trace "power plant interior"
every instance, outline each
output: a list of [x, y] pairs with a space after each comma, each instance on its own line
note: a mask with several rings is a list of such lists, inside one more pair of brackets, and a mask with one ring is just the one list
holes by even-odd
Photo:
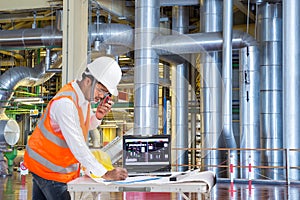
[[[122, 78], [118, 87], [119, 95], [113, 98], [114, 104], [110, 113], [106, 116], [98, 128], [89, 132], [89, 139], [87, 143], [91, 149], [100, 149], [109, 154], [113, 164], [122, 166], [122, 135], [172, 135], [172, 170], [181, 172], [195, 168], [216, 172], [217, 184], [211, 195], [212, 199], [227, 199], [219, 197], [218, 184], [229, 184], [231, 178], [241, 183], [248, 183], [249, 179], [261, 185], [297, 185], [300, 180], [300, 87], [300, 22], [299, 17], [300, 1], [296, 0], [134, 0], [46, 0], [8, 1], [0, 0], [0, 173], [4, 179], [17, 176], [27, 142], [47, 104], [64, 84], [79, 78], [88, 63], [100, 56], [111, 56], [118, 62], [122, 71]], [[293, 194], [287, 198], [286, 189], [271, 190], [273, 199], [299, 199], [299, 191], [296, 186]], [[5, 195], [6, 187], [0, 189], [3, 199], [22, 199], [19, 197], [9, 198]], [[245, 199], [242, 192], [235, 199]], [[234, 166], [233, 172], [229, 166]], [[251, 176], [249, 164], [252, 168]]]

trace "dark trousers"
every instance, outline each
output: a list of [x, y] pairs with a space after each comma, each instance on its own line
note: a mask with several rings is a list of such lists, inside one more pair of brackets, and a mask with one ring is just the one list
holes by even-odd
[[32, 200], [71, 200], [69, 192], [67, 190], [67, 184], [50, 180], [47, 180], [42, 178], [37, 175], [32, 173], [33, 177], [33, 183]]

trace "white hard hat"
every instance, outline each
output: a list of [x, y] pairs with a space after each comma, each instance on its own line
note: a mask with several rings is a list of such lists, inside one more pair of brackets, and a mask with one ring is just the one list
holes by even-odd
[[104, 56], [105, 57], [100, 57], [94, 60], [94, 61], [87, 65], [87, 67], [91, 75], [99, 82], [105, 86], [112, 95], [117, 96], [118, 94], [117, 86], [119, 83], [121, 79], [122, 73], [120, 67], [116, 61], [113, 58]]

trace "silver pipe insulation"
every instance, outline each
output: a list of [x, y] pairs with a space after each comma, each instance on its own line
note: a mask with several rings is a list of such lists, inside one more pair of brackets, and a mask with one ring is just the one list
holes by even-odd
[[[48, 28], [38, 28], [36, 29], [31, 29], [9, 30], [2, 30], [0, 36], [0, 49], [18, 48], [19, 49], [31, 47], [62, 47], [62, 32]], [[100, 31], [97, 35], [96, 29], [96, 25], [92, 25], [90, 34], [93, 42], [97, 36], [100, 38], [103, 43], [101, 47], [105, 50], [107, 47], [107, 45], [116, 45], [120, 48], [122, 46], [126, 48], [127, 52], [133, 50], [133, 31], [131, 27], [127, 25], [119, 24], [110, 24], [99, 24]]]
[[[30, 87], [39, 85], [50, 79], [54, 74], [55, 73], [45, 73], [46, 66], [46, 62], [41, 62], [41, 63], [33, 68], [27, 67], [15, 67], [8, 70], [3, 74], [0, 77], [0, 114], [3, 114], [5, 110], [5, 107], [7, 107], [9, 102], [13, 95], [16, 88], [20, 86], [28, 86]], [[54, 53], [51, 57], [51, 59], [56, 67], [61, 66], [61, 54], [60, 52], [58, 53]]]
[[27, 29], [9, 30], [2, 30], [0, 36], [0, 49], [18, 48], [19, 49], [34, 47], [38, 46], [57, 47], [61, 47], [62, 45], [62, 32], [48, 27], [46, 28]]
[[284, 147], [288, 150], [287, 165], [288, 181], [296, 180], [300, 180], [300, 174], [299, 169], [289, 169], [289, 167], [293, 167], [300, 166], [300, 160], [299, 151], [289, 151], [291, 149], [300, 149], [300, 120], [300, 91], [299, 87], [300, 83], [300, 70], [299, 66], [300, 56], [300, 17], [299, 19], [300, 1], [298, 0], [283, 0], [283, 123]]
[[[258, 46], [252, 46], [248, 47], [245, 47], [240, 50], [239, 59], [239, 74], [240, 114], [240, 148], [255, 149], [260, 148], [260, 109], [259, 105], [260, 99], [260, 89], [259, 53]], [[240, 171], [240, 178], [248, 179], [249, 177], [252, 179], [258, 179], [260, 172], [258, 168], [252, 168], [252, 172], [250, 175], [248, 167], [250, 163], [253, 166], [260, 166], [260, 151], [245, 150], [240, 152], [240, 160], [241, 166], [245, 166], [247, 168], [242, 168]]]
[[[222, 82], [221, 71], [222, 61], [221, 52], [214, 49], [210, 49], [216, 51], [207, 51], [200, 47], [201, 51], [197, 51], [200, 55], [199, 63], [200, 83], [200, 108], [201, 124], [200, 128], [202, 141], [201, 145], [204, 149], [213, 148], [218, 148], [222, 147], [221, 137], [222, 125], [220, 122], [222, 121], [222, 107], [221, 96], [222, 92], [221, 88]], [[222, 31], [222, 8], [223, 2], [220, 0], [200, 0], [200, 31], [199, 35], [210, 38], [211, 34]], [[210, 170], [215, 172], [220, 177], [222, 177], [220, 168], [211, 166], [216, 166], [223, 162], [222, 156], [222, 152], [213, 150], [203, 150], [201, 153], [202, 170]], [[221, 34], [219, 34], [219, 38], [213, 41], [221, 40], [220, 49], [221, 51], [223, 39]], [[190, 49], [187, 45], [185, 49]], [[189, 36], [185, 37], [190, 40]], [[214, 42], [210, 44], [216, 43]]]
[[[203, 52], [214, 51], [218, 51], [222, 50], [223, 40], [221, 32], [208, 32], [206, 33], [187, 34], [181, 35], [176, 35], [158, 36], [154, 39], [152, 43], [152, 47], [156, 50], [157, 54], [161, 55], [184, 54], [189, 54]], [[257, 45], [256, 40], [250, 35], [244, 32], [233, 30], [232, 47], [234, 49], [239, 49], [243, 47], [249, 46], [253, 46]]]
[[[260, 43], [261, 55], [260, 63], [261, 73], [261, 83], [260, 87], [261, 103], [260, 120], [261, 118], [261, 147], [264, 148], [279, 149], [283, 148], [283, 128], [282, 87], [282, 4], [273, 4], [265, 3], [258, 6], [258, 42]], [[284, 151], [269, 151], [262, 151], [262, 165], [271, 166], [284, 166], [283, 157]], [[277, 169], [267, 169], [263, 170], [263, 174], [274, 180], [279, 180], [284, 178], [284, 173], [283, 169]], [[254, 139], [259, 141], [259, 138]]]
[[[233, 16], [233, 0], [228, 0], [223, 3], [223, 36], [222, 57], [223, 61], [222, 66], [222, 78], [223, 82], [222, 93], [222, 126], [223, 124], [222, 134], [227, 148], [238, 148], [234, 136], [232, 126], [232, 38]], [[236, 150], [230, 150], [230, 163], [237, 167], [238, 163], [238, 156]], [[228, 176], [235, 178], [238, 176], [238, 170], [234, 170], [233, 174], [228, 171]]]
[[[188, 133], [188, 81], [189, 83], [188, 76], [188, 66], [187, 68], [188, 63], [184, 62], [176, 66], [176, 84], [175, 91], [174, 95], [176, 96], [175, 100], [176, 108], [176, 135], [174, 135], [173, 139], [176, 138], [176, 148], [189, 148], [188, 142], [189, 140]], [[172, 30], [173, 34], [183, 34], [188, 32], [189, 20], [189, 15], [188, 8], [183, 6], [173, 6], [172, 9]], [[188, 163], [188, 150], [177, 150], [176, 157], [177, 159], [176, 164], [178, 164], [177, 171], [185, 171], [189, 168], [187, 167]]]
[[134, 82], [135, 91], [134, 108], [134, 134], [143, 135], [151, 135], [158, 134], [158, 97], [159, 57], [155, 51], [151, 46], [152, 40], [158, 35], [159, 31], [160, 4], [160, 0], [136, 1], [135, 2], [135, 59]]

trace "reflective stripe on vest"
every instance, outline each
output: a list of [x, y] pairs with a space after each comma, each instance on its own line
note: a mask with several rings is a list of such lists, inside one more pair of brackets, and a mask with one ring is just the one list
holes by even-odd
[[[69, 166], [65, 168], [54, 164], [30, 148], [29, 145], [26, 145], [26, 149], [30, 157], [38, 162], [47, 168], [55, 172], [64, 173], [68, 173], [77, 171], [79, 168], [79, 164], [76, 163]], [[47, 115], [48, 117], [49, 107], [51, 106], [48, 106], [45, 111], [42, 118], [41, 119], [37, 126], [38, 126], [42, 135], [53, 143], [63, 148], [68, 148], [66, 141], [55, 135], [46, 129], [44, 125]], [[77, 102], [77, 97], [75, 93], [71, 91], [63, 91], [55, 95], [54, 99], [57, 97], [66, 96], [70, 96], [74, 102]]]
[[38, 124], [38, 126], [40, 129], [45, 138], [46, 138], [57, 145], [63, 148], [68, 148], [68, 146], [65, 141], [53, 134], [45, 128], [45, 126], [43, 125], [45, 121], [46, 117], [48, 114], [49, 108], [47, 107], [43, 116], [43, 117]]
[[79, 169], [79, 164], [73, 164], [67, 167], [62, 167], [54, 164], [48, 160], [41, 156], [37, 153], [34, 151], [33, 151], [27, 144], [26, 149], [31, 158], [35, 160], [49, 169], [54, 172], [63, 173], [68, 173], [76, 171]]

